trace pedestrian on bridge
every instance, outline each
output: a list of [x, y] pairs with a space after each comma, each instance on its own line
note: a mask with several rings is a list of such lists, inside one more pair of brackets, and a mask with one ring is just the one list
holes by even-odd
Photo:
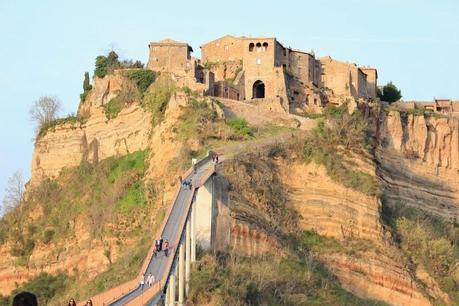
[[142, 291], [144, 289], [145, 279], [144, 273], [143, 275], [142, 273], [139, 283], [139, 287]]
[[158, 238], [155, 242], [155, 246], [156, 250], [158, 253], [161, 252], [162, 249], [163, 239], [161, 236], [159, 240]]
[[169, 241], [166, 239], [164, 243], [164, 248], [163, 246], [165, 256], [168, 257], [169, 247]]
[[149, 273], [147, 277], [147, 281], [146, 281], [148, 286], [151, 287], [155, 281], [155, 278], [153, 274], [151, 273]]

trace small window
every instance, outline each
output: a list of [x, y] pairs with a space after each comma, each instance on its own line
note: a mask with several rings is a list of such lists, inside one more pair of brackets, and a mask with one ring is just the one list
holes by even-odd
[[259, 65], [261, 64], [261, 59], [259, 58], [256, 59], [256, 64]]
[[263, 50], [262, 48], [263, 52], [266, 52], [268, 47], [268, 43], [266, 42], [265, 42], [263, 44]]
[[224, 45], [224, 50], [226, 51], [230, 50], [229, 49], [228, 45]]
[[250, 43], [249, 46], [249, 52], [252, 52], [254, 48], [254, 43]]
[[283, 56], [286, 56], [287, 54], [285, 47], [283, 50]]
[[261, 43], [257, 43], [256, 46], [256, 50], [257, 52], [261, 52]]

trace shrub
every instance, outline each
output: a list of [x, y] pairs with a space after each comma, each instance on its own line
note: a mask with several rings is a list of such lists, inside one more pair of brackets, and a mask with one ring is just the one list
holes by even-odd
[[108, 55], [106, 56], [101, 55], [96, 57], [95, 68], [94, 73], [97, 77], [102, 78], [106, 75], [111, 73], [116, 69], [120, 67], [120, 62], [119, 62], [117, 53], [113, 51], [110, 51]]
[[226, 120], [226, 123], [237, 132], [241, 135], [242, 135], [246, 137], [250, 137], [254, 136], [252, 128], [250, 128], [246, 120], [243, 118], [234, 117]]
[[169, 75], [163, 75], [152, 84], [150, 91], [145, 93], [142, 104], [152, 115], [152, 122], [153, 126], [157, 125], [163, 120], [166, 109], [170, 99], [172, 95], [175, 91], [175, 84], [172, 80]]
[[112, 98], [109, 102], [104, 105], [104, 111], [107, 119], [111, 119], [116, 118], [123, 108], [125, 104], [125, 102], [121, 99], [120, 95], [116, 97]]
[[401, 90], [397, 88], [398, 87], [391, 82], [388, 83], [388, 84], [383, 87], [383, 91], [378, 91], [378, 97], [383, 101], [391, 103], [394, 102], [399, 101], [402, 97]]
[[55, 119], [55, 120], [48, 122], [42, 125], [38, 133], [37, 139], [43, 137], [50, 131], [54, 131], [57, 126], [68, 123], [75, 124], [79, 122], [79, 121], [78, 117], [73, 114], [69, 114], [67, 117]]
[[152, 71], [148, 69], [141, 69], [139, 70], [135, 70], [127, 72], [127, 77], [132, 80], [134, 81], [142, 96], [148, 88], [155, 80], [156, 76], [155, 72]]
[[357, 297], [341, 288], [336, 280], [319, 263], [310, 261], [306, 258], [289, 254], [284, 257], [268, 255], [263, 256], [242, 257], [235, 253], [220, 253], [215, 257], [206, 254], [202, 257], [192, 271], [190, 285], [190, 292], [188, 298], [189, 303], [195, 305], [213, 304], [222, 305], [385, 305], [376, 301], [364, 300]]
[[54, 238], [55, 233], [54, 229], [46, 229], [43, 234], [43, 241], [46, 245], [47, 244]]
[[12, 296], [22, 291], [26, 291], [34, 293], [37, 297], [39, 305], [47, 305], [52, 298], [58, 293], [64, 290], [68, 286], [69, 282], [69, 278], [67, 274], [61, 273], [55, 276], [42, 272], [36, 277], [32, 279], [26, 283], [22, 284], [13, 291]]
[[340, 148], [344, 148], [346, 153], [350, 151], [359, 154], [364, 154], [368, 149], [368, 145], [366, 141], [366, 123], [359, 112], [349, 115], [346, 107], [329, 107], [325, 112], [328, 119], [327, 123], [320, 121], [317, 126], [305, 140], [302, 152], [305, 162], [313, 162], [325, 166], [328, 175], [335, 181], [349, 188], [351, 188], [371, 196], [375, 196], [379, 195], [379, 185], [375, 177], [366, 173], [352, 169], [349, 164], [344, 159]]

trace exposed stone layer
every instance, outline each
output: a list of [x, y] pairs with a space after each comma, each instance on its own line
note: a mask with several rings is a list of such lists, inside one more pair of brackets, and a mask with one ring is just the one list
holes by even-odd
[[36, 143], [32, 161], [32, 176], [31, 180], [32, 184], [36, 183], [45, 177], [56, 177], [64, 167], [73, 167], [79, 165], [82, 160], [93, 161], [101, 160], [112, 156], [123, 155], [127, 153], [148, 148], [148, 142], [151, 123], [151, 116], [136, 104], [132, 105], [122, 110], [115, 119], [108, 120], [106, 117], [102, 107], [98, 107], [93, 110], [91, 116], [85, 124], [73, 124], [69, 123], [56, 127], [54, 131], [50, 131], [44, 136], [39, 138]]
[[397, 111], [392, 111], [388, 114], [382, 114], [381, 123], [377, 137], [380, 145], [376, 151], [376, 155], [378, 163], [378, 174], [382, 181], [386, 190], [385, 194], [387, 199], [393, 203], [405, 204], [424, 209], [448, 219], [459, 219], [459, 213], [459, 121], [454, 119], [406, 115], [401, 114]]

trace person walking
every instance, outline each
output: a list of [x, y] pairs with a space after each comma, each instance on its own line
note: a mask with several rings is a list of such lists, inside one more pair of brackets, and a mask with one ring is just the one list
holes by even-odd
[[139, 283], [139, 287], [142, 291], [144, 289], [145, 279], [144, 273], [143, 275], [142, 273]]
[[166, 257], [168, 257], [169, 247], [169, 241], [166, 239], [164, 243], [164, 247], [163, 250], [164, 248], [164, 253]]
[[69, 300], [68, 305], [69, 306], [77, 306], [77, 305], [74, 299], [73, 298]]
[[156, 252], [157, 254], [160, 250], [160, 244], [159, 239], [156, 239], [155, 242], [155, 246]]
[[148, 287], [151, 287], [155, 281], [155, 278], [153, 274], [151, 273], [149, 273], [147, 277], [147, 283]]
[[215, 156], [215, 162], [217, 165], [219, 161], [219, 157], [217, 153]]

